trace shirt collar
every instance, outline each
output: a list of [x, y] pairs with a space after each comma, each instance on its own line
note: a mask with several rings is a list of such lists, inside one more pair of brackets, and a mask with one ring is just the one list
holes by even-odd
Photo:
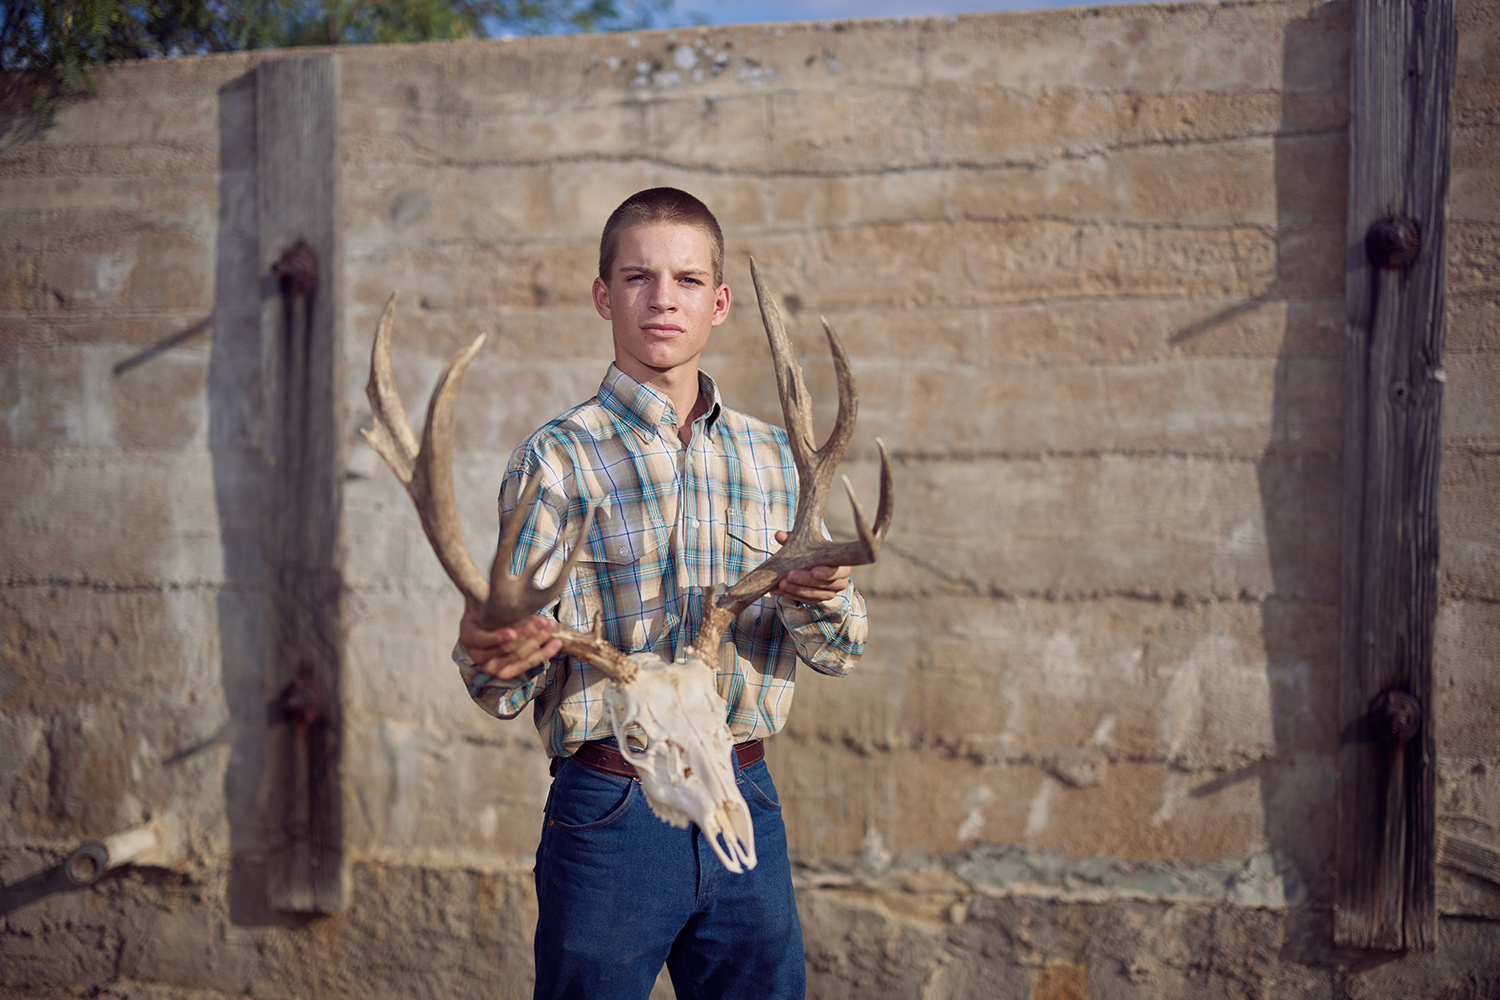
[[[674, 407], [666, 397], [655, 390], [638, 382], [611, 363], [599, 388], [598, 397], [604, 408], [627, 423], [646, 441], [656, 434], [675, 435], [677, 423]], [[706, 372], [698, 372], [700, 391], [708, 395], [711, 401], [710, 408], [702, 419], [706, 431], [711, 433], [721, 412], [721, 400], [716, 382]]]

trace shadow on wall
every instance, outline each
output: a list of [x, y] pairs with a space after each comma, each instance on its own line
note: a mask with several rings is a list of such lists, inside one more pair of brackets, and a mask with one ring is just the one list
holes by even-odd
[[1309, 98], [1347, 94], [1348, 56], [1329, 58], [1330, 39], [1349, 37], [1349, 5], [1316, 8], [1306, 19], [1287, 24], [1283, 48], [1282, 111], [1274, 150], [1277, 268], [1273, 297], [1286, 303], [1286, 325], [1275, 368], [1271, 437], [1257, 467], [1271, 575], [1271, 591], [1262, 603], [1262, 619], [1276, 756], [1258, 770], [1267, 847], [1284, 867], [1287, 902], [1311, 901], [1315, 906], [1291, 908], [1285, 958], [1304, 964], [1324, 965], [1332, 942], [1328, 920], [1336, 818], [1328, 805], [1334, 801], [1338, 744], [1338, 594], [1340, 535], [1340, 408], [1348, 129], [1308, 110]]
[[[1340, 366], [1344, 312], [1346, 130], [1342, 122], [1328, 124], [1330, 99], [1347, 91], [1347, 58], [1328, 58], [1331, 37], [1348, 37], [1349, 8], [1341, 4], [1315, 9], [1308, 18], [1288, 24], [1283, 43], [1282, 111], [1274, 144], [1276, 279], [1265, 293], [1173, 335], [1176, 344], [1264, 309], [1284, 308], [1285, 324], [1273, 374], [1272, 422], [1268, 445], [1256, 465], [1272, 587], [1260, 603], [1275, 754], [1191, 790], [1194, 797], [1206, 796], [1243, 781], [1259, 782], [1267, 849], [1276, 859], [1288, 903], [1313, 902], [1313, 908], [1292, 906], [1292, 919], [1327, 924], [1336, 819], [1327, 805], [1334, 800], [1337, 751], [1337, 639], [1340, 524]], [[1288, 934], [1289, 947], [1311, 950], [1288, 958], [1318, 965], [1318, 953], [1331, 947], [1331, 925]]]

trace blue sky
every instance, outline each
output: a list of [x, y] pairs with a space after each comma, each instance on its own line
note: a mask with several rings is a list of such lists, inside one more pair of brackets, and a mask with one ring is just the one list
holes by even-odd
[[1095, 6], [1104, 3], [1137, 2], [1141, 0], [1095, 0], [1091, 3], [1080, 0], [936, 0], [798, 0], [675, 0], [674, 13], [679, 17], [693, 13], [702, 14], [710, 24], [728, 24], [953, 14], [989, 11], [1010, 11], [1069, 6]]

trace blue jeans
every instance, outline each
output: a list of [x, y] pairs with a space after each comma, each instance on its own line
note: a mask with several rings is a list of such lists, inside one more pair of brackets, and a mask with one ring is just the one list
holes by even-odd
[[725, 870], [695, 825], [685, 830], [670, 827], [652, 814], [638, 782], [562, 759], [548, 798], [535, 871], [539, 913], [535, 943], [536, 999], [646, 1000], [665, 962], [678, 999], [803, 998], [805, 991], [805, 961], [779, 804], [764, 760], [736, 772], [737, 783], [752, 813], [758, 865], [739, 876]]

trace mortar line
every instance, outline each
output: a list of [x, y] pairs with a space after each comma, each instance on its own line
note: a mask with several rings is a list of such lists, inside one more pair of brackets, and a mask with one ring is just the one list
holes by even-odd
[[428, 154], [426, 158], [360, 161], [371, 166], [409, 163], [422, 168], [485, 169], [554, 169], [562, 165], [611, 166], [640, 164], [721, 178], [758, 179], [772, 181], [793, 178], [840, 180], [897, 176], [921, 172], [983, 172], [1013, 170], [1044, 170], [1053, 163], [1081, 160], [1118, 152], [1160, 147], [1167, 148], [1222, 145], [1253, 140], [1343, 136], [1346, 127], [1250, 132], [1242, 134], [1200, 138], [1155, 139], [1063, 150], [1051, 158], [986, 162], [962, 160], [927, 162], [869, 168], [840, 169], [796, 168], [755, 169], [741, 166], [728, 167], [707, 163], [691, 163], [645, 154], [631, 154], [623, 156], [583, 153], [517, 160], [483, 159], [463, 160], [438, 154], [428, 146], [406, 139], [404, 146]]

